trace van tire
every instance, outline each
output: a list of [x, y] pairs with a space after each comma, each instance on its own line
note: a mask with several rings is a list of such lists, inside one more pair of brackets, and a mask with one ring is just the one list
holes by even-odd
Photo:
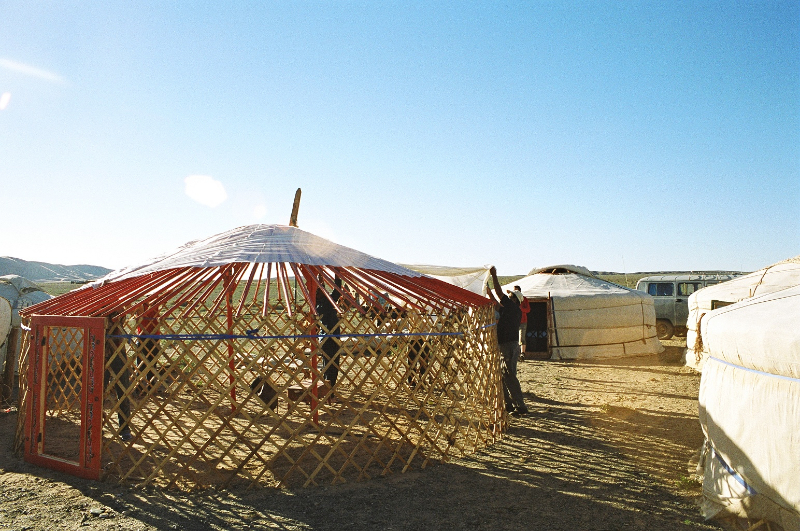
[[667, 340], [673, 337], [674, 333], [674, 328], [670, 321], [663, 319], [657, 319], [656, 324], [656, 328], [657, 336], [659, 340]]

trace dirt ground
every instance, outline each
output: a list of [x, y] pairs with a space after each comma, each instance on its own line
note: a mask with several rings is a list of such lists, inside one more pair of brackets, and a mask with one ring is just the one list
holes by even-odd
[[600, 362], [522, 361], [518, 369], [531, 412], [529, 416], [513, 420], [505, 440], [473, 456], [417, 471], [360, 483], [303, 489], [229, 490], [190, 494], [83, 480], [27, 464], [11, 452], [16, 412], [0, 413], [0, 530], [69, 529], [127, 530], [154, 529], [278, 529], [282, 530], [363, 529], [437, 529], [648, 530], [721, 529], [720, 524], [704, 521], [695, 502], [701, 489], [689, 472], [689, 462], [703, 441], [697, 415], [698, 374], [683, 366], [675, 351], [666, 355]]

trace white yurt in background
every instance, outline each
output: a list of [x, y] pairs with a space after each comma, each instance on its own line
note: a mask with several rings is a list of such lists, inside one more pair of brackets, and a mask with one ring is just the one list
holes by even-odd
[[793, 286], [800, 285], [800, 255], [793, 258], [788, 259], [735, 279], [699, 290], [689, 297], [689, 315], [687, 321], [687, 342], [686, 365], [701, 371], [707, 354], [698, 334], [700, 322], [704, 315], [713, 310], [750, 298], [771, 293]]
[[701, 426], [706, 438], [701, 466], [703, 471], [704, 513], [706, 517], [734, 515], [755, 520], [765, 519], [780, 524], [785, 530], [800, 529], [800, 482], [797, 475], [800, 470], [800, 330], [800, 285], [757, 296], [707, 313], [702, 319], [701, 336], [706, 358], [702, 374], [699, 396]]
[[[15, 328], [18, 335], [21, 321], [19, 314], [19, 310], [32, 305], [52, 298], [49, 294], [45, 293], [38, 285], [21, 276], [15, 275], [0, 276], [0, 373], [5, 372], [5, 363], [8, 347], [6, 340], [11, 330]], [[9, 341], [15, 344], [18, 352], [20, 345], [14, 341]], [[7, 317], [5, 312], [6, 302], [9, 308]], [[12, 358], [16, 361], [18, 353]], [[4, 324], [7, 318], [8, 326]], [[3, 396], [10, 391], [6, 391]]]
[[575, 359], [630, 356], [656, 354], [664, 350], [656, 336], [656, 322], [653, 298], [646, 293], [623, 287], [597, 278], [586, 268], [572, 265], [556, 265], [533, 270], [530, 275], [504, 286], [503, 290], [510, 290], [518, 284], [531, 305], [526, 336], [526, 351], [536, 358]]
[[36, 284], [23, 277], [15, 275], [0, 276], [0, 296], [9, 302], [13, 310], [12, 317], [12, 327], [19, 327], [20, 321], [19, 310], [32, 305], [53, 298], [46, 293]]

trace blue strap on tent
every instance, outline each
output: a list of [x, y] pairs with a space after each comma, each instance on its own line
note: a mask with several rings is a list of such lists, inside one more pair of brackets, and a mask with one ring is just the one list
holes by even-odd
[[756, 490], [747, 483], [733, 468], [728, 465], [725, 461], [713, 447], [711, 447], [712, 454], [716, 459], [722, 466], [737, 482], [741, 484], [750, 495], [754, 495], [758, 494]]
[[293, 339], [300, 338], [304, 339], [321, 338], [360, 338], [377, 337], [414, 336], [463, 336], [464, 332], [437, 332], [401, 333], [352, 334], [321, 334], [299, 335], [255, 335], [253, 330], [248, 330], [246, 335], [228, 334], [125, 334], [113, 335], [107, 336], [113, 338], [135, 339], [176, 340], [213, 340], [236, 339]]
[[[259, 328], [246, 330], [245, 335], [225, 334], [163, 334], [151, 335], [127, 334], [113, 335], [107, 336], [112, 338], [135, 339], [145, 339], [186, 340], [211, 340], [234, 339], [283, 339], [306, 338], [361, 338], [378, 337], [405, 336], [409, 337], [414, 336], [464, 336], [464, 332], [429, 332], [407, 333], [386, 333], [364, 334], [327, 334], [305, 335], [268, 335], [262, 336], [256, 335]], [[496, 326], [498, 323], [491, 323], [478, 328], [481, 330]]]

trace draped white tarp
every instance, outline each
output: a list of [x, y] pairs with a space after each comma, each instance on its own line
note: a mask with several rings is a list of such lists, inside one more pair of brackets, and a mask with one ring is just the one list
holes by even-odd
[[723, 283], [701, 289], [691, 295], [688, 302], [689, 308], [689, 315], [687, 321], [687, 342], [686, 365], [701, 371], [707, 355], [699, 339], [698, 333], [700, 321], [705, 314], [711, 311], [713, 306], [720, 303], [733, 303], [757, 296], [767, 294], [793, 286], [800, 285], [800, 255], [777, 263], [754, 272]]
[[[519, 285], [524, 296], [529, 299], [548, 299], [553, 315], [554, 328], [550, 340], [552, 357], [556, 359], [570, 359], [631, 356], [659, 353], [664, 350], [657, 338], [655, 328], [655, 314], [653, 298], [648, 294], [613, 284], [594, 277], [572, 272], [551, 274], [542, 272], [528, 276], [502, 287], [504, 291]], [[564, 270], [578, 266], [552, 266], [537, 269], [543, 271]]]
[[19, 328], [21, 321], [18, 310], [52, 298], [49, 294], [45, 293], [38, 285], [21, 276], [15, 275], [0, 276], [0, 368], [4, 367], [7, 347], [5, 343], [7, 336], [11, 328]]
[[230, 230], [204, 239], [190, 242], [166, 254], [137, 265], [114, 271], [87, 286], [97, 286], [109, 282], [174, 268], [193, 267], [209, 268], [237, 262], [262, 263], [272, 263], [279, 262], [323, 266], [353, 267], [362, 269], [382, 271], [410, 277], [421, 277], [420, 273], [347, 247], [332, 242], [295, 227], [279, 225], [249, 225]]
[[700, 420], [706, 439], [704, 459], [701, 463], [704, 473], [704, 512], [708, 518], [723, 512], [757, 520], [764, 518], [778, 523], [785, 529], [800, 529], [800, 482], [797, 475], [800, 470], [800, 331], [800, 285], [758, 296], [706, 313], [701, 322], [701, 338], [707, 355], [700, 386]]
[[0, 297], [8, 301], [12, 309], [12, 327], [19, 327], [21, 321], [19, 315], [19, 310], [32, 305], [53, 298], [46, 293], [36, 284], [23, 277], [15, 275], [0, 276]]
[[477, 294], [485, 296], [490, 273], [491, 265], [487, 265], [474, 267], [458, 267], [412, 264], [414, 265], [402, 264], [402, 266], [462, 288]]

